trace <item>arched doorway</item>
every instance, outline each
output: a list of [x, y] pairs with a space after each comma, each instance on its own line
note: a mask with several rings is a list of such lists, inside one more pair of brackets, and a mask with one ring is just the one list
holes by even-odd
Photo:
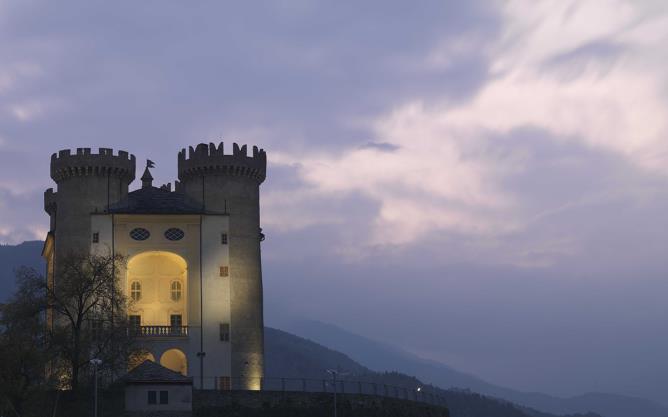
[[149, 335], [176, 335], [187, 334], [184, 330], [188, 323], [187, 310], [188, 290], [187, 263], [182, 257], [173, 253], [164, 251], [147, 251], [134, 256], [129, 261], [127, 267], [126, 294], [130, 303], [129, 310], [130, 322], [132, 326], [142, 326], [142, 334]]
[[160, 359], [160, 364], [165, 367], [172, 370], [180, 373], [185, 376], [187, 375], [187, 359], [185, 354], [181, 350], [177, 349], [169, 349], [163, 353]]

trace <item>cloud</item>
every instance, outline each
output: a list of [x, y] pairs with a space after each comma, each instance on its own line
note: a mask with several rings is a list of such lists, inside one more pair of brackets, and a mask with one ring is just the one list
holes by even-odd
[[[489, 80], [468, 100], [452, 100], [444, 90], [440, 97], [412, 98], [366, 124], [376, 143], [389, 144], [388, 150], [367, 144], [332, 153], [316, 151], [273, 155], [274, 162], [294, 166], [312, 198], [329, 199], [356, 192], [377, 203], [378, 209], [371, 221], [371, 232], [356, 240], [359, 245], [411, 245], [443, 232], [479, 239], [479, 245], [519, 233], [536, 233], [535, 226], [547, 212], [597, 204], [599, 200], [584, 198], [582, 184], [569, 184], [576, 191], [565, 200], [536, 205], [530, 201], [535, 190], [522, 190], [509, 184], [526, 176], [542, 174], [529, 168], [541, 142], [570, 144], [593, 161], [597, 153], [611, 160], [616, 156], [650, 175], [668, 175], [668, 125], [663, 66], [655, 65], [657, 48], [668, 40], [665, 8], [659, 12], [628, 1], [545, 1], [537, 2], [515, 1], [503, 3], [504, 24], [499, 41], [486, 44], [467, 33], [437, 45], [422, 62], [429, 68], [449, 66], [448, 54], [461, 59], [474, 44], [489, 55]], [[556, 257], [574, 252], [579, 238], [555, 235], [533, 243], [533, 249], [503, 245], [501, 250], [518, 255], [512, 262], [547, 265]], [[534, 139], [519, 146], [506, 139], [526, 129], [532, 130]], [[540, 154], [542, 164], [558, 163], [560, 154]], [[619, 168], [607, 164], [611, 173]], [[605, 195], [605, 188], [596, 194]]]
[[[17, 244], [27, 240], [35, 240], [44, 239], [48, 230], [48, 218], [41, 210], [42, 205], [41, 203], [42, 193], [33, 191], [16, 193], [0, 185], [0, 225], [0, 242], [12, 244]], [[43, 218], [43, 222], [36, 222], [35, 219]]]
[[359, 147], [361, 149], [374, 149], [380, 151], [388, 152], [392, 152], [397, 150], [400, 149], [399, 146], [390, 143], [384, 142], [369, 142]]
[[[657, 22], [665, 22], [667, 9], [661, 14], [647, 16], [643, 7], [634, 7], [637, 3], [618, 1], [594, 1], [590, 2], [537, 2], [533, 8], [521, 2], [510, 2], [506, 10], [506, 32], [496, 52], [492, 67], [497, 76], [468, 105], [447, 111], [448, 123], [502, 132], [525, 126], [534, 126], [550, 131], [557, 139], [581, 141], [592, 147], [618, 152], [644, 168], [667, 172], [668, 144], [664, 139], [668, 131], [668, 123], [663, 115], [667, 104], [663, 94], [666, 78], [659, 66], [650, 65], [660, 44], [668, 40], [668, 26], [657, 27]], [[610, 50], [618, 50], [619, 58], [613, 61], [608, 60]], [[552, 67], [544, 64], [561, 61]], [[641, 35], [651, 31], [651, 36]]]
[[[132, 10], [116, 3], [19, 1], [0, 3], [0, 241], [10, 242], [43, 237], [48, 219], [42, 208], [42, 190], [53, 186], [47, 167], [52, 151], [83, 146], [120, 148], [157, 162], [156, 184], [176, 178], [176, 153], [181, 147], [217, 139], [260, 145], [268, 151], [269, 173], [262, 190], [263, 256], [268, 304], [281, 303], [267, 318], [293, 309], [296, 315], [336, 320], [346, 327], [396, 343], [397, 328], [409, 336], [401, 344], [445, 358], [463, 358], [459, 365], [518, 388], [578, 392], [597, 388], [663, 397], [660, 360], [665, 349], [652, 338], [663, 323], [667, 200], [665, 104], [668, 20], [664, 1], [425, 1], [407, 9], [405, 1], [382, 1], [358, 3], [304, 2], [258, 7], [249, 3], [202, 2], [196, 7], [158, 1], [132, 2]], [[656, 347], [656, 360], [629, 351]], [[627, 344], [614, 342], [619, 335], [636, 335]], [[601, 387], [596, 378], [614, 372]], [[630, 390], [625, 383], [650, 380]], [[596, 363], [602, 348], [611, 357]], [[593, 335], [605, 335], [605, 343], [596, 344]], [[534, 343], [518, 343], [529, 333]], [[546, 355], [562, 361], [545, 362]]]

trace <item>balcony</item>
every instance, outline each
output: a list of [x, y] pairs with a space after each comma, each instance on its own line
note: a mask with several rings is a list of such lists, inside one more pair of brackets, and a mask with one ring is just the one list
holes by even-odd
[[136, 337], [150, 337], [163, 338], [186, 337], [188, 336], [188, 326], [175, 326], [151, 325], [149, 326], [142, 326], [132, 327], [128, 330]]

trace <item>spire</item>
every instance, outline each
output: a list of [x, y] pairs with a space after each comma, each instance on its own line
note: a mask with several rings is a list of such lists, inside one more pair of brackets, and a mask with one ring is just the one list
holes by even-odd
[[141, 178], [142, 182], [142, 188], [147, 188], [152, 187], [152, 184], [153, 178], [149, 170], [149, 168], [153, 168], [155, 165], [153, 161], [147, 159], [146, 167], [144, 172]]

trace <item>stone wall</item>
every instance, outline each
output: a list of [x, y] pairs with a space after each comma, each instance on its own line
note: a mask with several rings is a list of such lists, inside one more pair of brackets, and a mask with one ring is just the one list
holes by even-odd
[[[124, 390], [118, 386], [115, 390], [100, 390], [99, 417], [263, 417], [328, 417], [333, 415], [333, 393], [322, 393], [266, 391], [193, 391], [193, 412], [124, 412]], [[448, 408], [406, 400], [368, 395], [348, 394], [338, 394], [337, 399], [337, 417], [449, 417]], [[53, 409], [57, 402], [57, 411], [54, 417], [88, 417], [92, 415], [92, 391], [78, 393], [52, 391], [40, 395], [24, 413], [24, 417], [53, 416]]]

